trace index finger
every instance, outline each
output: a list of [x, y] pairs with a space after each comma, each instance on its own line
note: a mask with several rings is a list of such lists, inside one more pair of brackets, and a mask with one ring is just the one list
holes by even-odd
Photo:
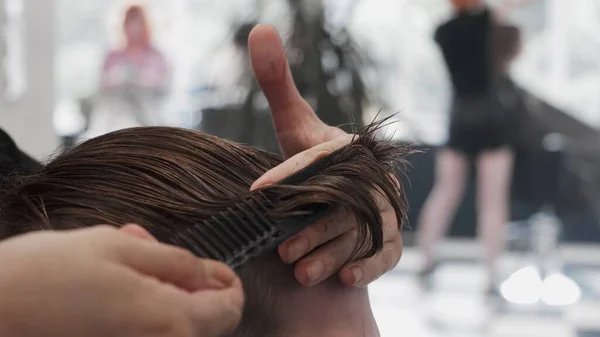
[[[116, 232], [107, 232], [109, 243], [104, 247], [107, 254], [114, 257], [116, 262], [128, 267], [141, 274], [153, 277], [188, 291], [194, 291], [202, 289], [220, 289], [230, 284], [237, 278], [236, 273], [226, 265], [216, 261], [196, 258], [190, 251], [160, 243], [133, 237]], [[112, 233], [118, 233], [118, 236], [113, 236]]]
[[317, 160], [328, 155], [334, 151], [350, 143], [355, 135], [345, 134], [344, 135], [301, 152], [293, 156], [274, 168], [266, 172], [266, 173], [253, 183], [250, 189], [251, 191], [261, 187], [275, 183], [307, 166]]

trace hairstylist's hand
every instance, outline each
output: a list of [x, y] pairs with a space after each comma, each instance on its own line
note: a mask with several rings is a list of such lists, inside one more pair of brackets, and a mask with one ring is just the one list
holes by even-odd
[[108, 227], [90, 228], [68, 232], [37, 232], [0, 242], [0, 335], [22, 337], [54, 336], [69, 337], [121, 336], [126, 337], [216, 337], [228, 332], [237, 325], [241, 315], [243, 296], [240, 282], [232, 270], [220, 263], [198, 259], [184, 250], [154, 242], [149, 234], [140, 227], [127, 225], [121, 231]]
[[[352, 137], [340, 129], [324, 124], [298, 92], [294, 84], [281, 40], [274, 28], [268, 26], [260, 25], [253, 29], [249, 38], [250, 57], [255, 75], [270, 105], [274, 126], [281, 149], [287, 160], [277, 167], [271, 170], [253, 184], [252, 189], [275, 182], [350, 142]], [[349, 258], [355, 246], [356, 225], [343, 214], [338, 214], [322, 221], [308, 228], [279, 247], [279, 252], [284, 262], [293, 263], [299, 261], [296, 265], [295, 274], [298, 281], [304, 285], [312, 285], [320, 282], [339, 271], [340, 280], [348, 286], [365, 286], [393, 268], [399, 261], [402, 254], [402, 240], [394, 211], [389, 203], [384, 203], [381, 216], [384, 221], [384, 249], [373, 257], [344, 264]]]

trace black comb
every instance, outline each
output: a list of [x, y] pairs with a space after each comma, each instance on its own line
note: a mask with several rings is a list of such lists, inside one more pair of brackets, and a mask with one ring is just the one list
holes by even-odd
[[[174, 233], [169, 239], [168, 243], [187, 249], [199, 257], [221, 261], [233, 268], [238, 269], [253, 259], [273, 250], [280, 244], [301, 231], [329, 213], [331, 207], [323, 204], [315, 204], [299, 214], [288, 218], [273, 220], [268, 217], [269, 212], [275, 208], [279, 195], [266, 191], [260, 191], [203, 221], [195, 225]], [[345, 146], [319, 159], [302, 169], [276, 183], [278, 185], [297, 185], [302, 183], [326, 169], [331, 163], [345, 148]]]

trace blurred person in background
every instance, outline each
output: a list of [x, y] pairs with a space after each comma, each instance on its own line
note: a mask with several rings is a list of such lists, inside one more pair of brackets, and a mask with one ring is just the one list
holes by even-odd
[[449, 71], [453, 92], [448, 143], [437, 152], [434, 186], [423, 208], [418, 225], [417, 242], [424, 256], [424, 265], [419, 274], [424, 279], [434, 272], [436, 264], [435, 245], [444, 236], [462, 200], [472, 162], [476, 170], [476, 189], [478, 233], [483, 242], [485, 267], [488, 274], [487, 292], [494, 294], [495, 262], [505, 245], [504, 228], [510, 216], [510, 189], [514, 158], [512, 146], [513, 127], [509, 109], [501, 97], [502, 88], [512, 83], [508, 77], [508, 69], [511, 61], [517, 56], [520, 43], [520, 34], [517, 28], [499, 23], [497, 15], [480, 0], [452, 0], [456, 15], [436, 29], [435, 38], [440, 48]]
[[104, 62], [99, 89], [95, 102], [94, 110], [89, 118], [88, 127], [82, 138], [91, 138], [118, 129], [129, 127], [161, 124], [161, 116], [160, 103], [169, 90], [170, 76], [169, 66], [164, 56], [152, 43], [152, 37], [146, 12], [142, 6], [129, 6], [125, 12], [123, 23], [124, 46], [109, 53]]
[[147, 16], [143, 7], [139, 6], [131, 6], [126, 10], [123, 25], [123, 30], [125, 42], [124, 47], [110, 52], [106, 58], [102, 72], [101, 85], [101, 89], [109, 89], [122, 86], [126, 84], [136, 85], [142, 87], [158, 91], [166, 91], [168, 84], [168, 76], [167, 63], [161, 52], [152, 45], [150, 28], [148, 22]]

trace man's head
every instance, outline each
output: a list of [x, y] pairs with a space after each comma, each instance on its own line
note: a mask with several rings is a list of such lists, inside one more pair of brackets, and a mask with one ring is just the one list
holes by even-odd
[[[181, 129], [161, 127], [146, 127], [122, 130], [92, 139], [51, 161], [36, 173], [16, 178], [0, 199], [0, 238], [36, 230], [49, 229], [61, 230], [104, 224], [119, 226], [128, 223], [139, 223], [160, 241], [165, 241], [173, 231], [191, 226], [226, 208], [248, 194], [251, 184], [264, 173], [281, 162], [279, 157], [251, 147], [239, 145], [197, 132]], [[280, 216], [293, 213], [301, 204], [320, 202], [348, 209], [359, 221], [364, 246], [356, 254], [372, 253], [381, 246], [381, 221], [375, 194], [379, 193], [389, 200], [401, 221], [405, 214], [402, 192], [389, 175], [405, 153], [402, 148], [373, 140], [371, 130], [352, 144], [343, 158], [322, 173], [300, 186], [278, 187], [267, 187], [286, 194], [288, 201], [274, 211]], [[240, 273], [248, 297], [243, 320], [237, 335], [267, 335], [285, 322], [285, 303], [281, 303], [281, 296], [298, 287], [294, 281], [292, 268], [283, 264], [274, 253], [250, 265]]]

